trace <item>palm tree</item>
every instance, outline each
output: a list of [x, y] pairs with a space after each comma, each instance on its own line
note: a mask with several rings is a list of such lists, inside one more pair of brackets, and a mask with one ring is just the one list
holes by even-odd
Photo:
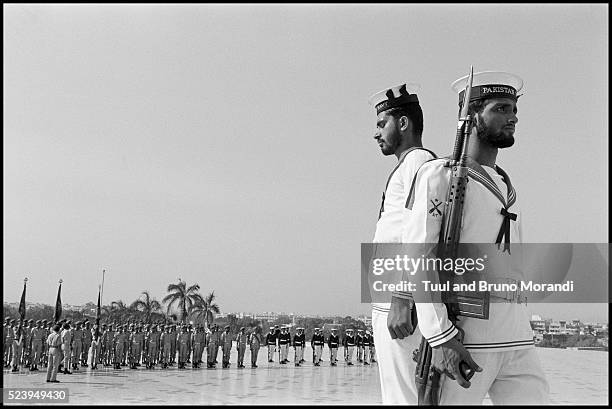
[[121, 300], [111, 302], [111, 316], [117, 319], [122, 322], [129, 318], [133, 310], [128, 306]]
[[161, 311], [161, 304], [156, 300], [151, 298], [148, 291], [143, 291], [141, 294], [145, 296], [144, 299], [139, 299], [133, 302], [130, 307], [135, 310], [140, 311], [145, 315], [146, 322], [149, 323], [151, 322], [151, 317], [153, 313]]
[[187, 311], [191, 310], [192, 306], [196, 303], [204, 301], [198, 291], [200, 288], [198, 284], [195, 284], [187, 288], [186, 283], [179, 279], [179, 284], [169, 284], [167, 290], [170, 293], [162, 300], [163, 304], [167, 302], [167, 310], [169, 314], [171, 308], [176, 304], [178, 304], [178, 308], [180, 312], [180, 321], [184, 323], [187, 317]]
[[217, 304], [213, 303], [215, 296], [213, 290], [209, 295], [202, 299], [202, 302], [197, 303], [193, 305], [189, 312], [190, 316], [192, 313], [196, 318], [203, 315], [207, 326], [210, 326], [214, 319], [214, 314], [220, 314], [220, 308]]

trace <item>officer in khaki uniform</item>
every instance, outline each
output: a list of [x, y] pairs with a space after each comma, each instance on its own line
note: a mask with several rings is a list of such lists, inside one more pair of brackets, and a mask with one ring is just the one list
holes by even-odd
[[43, 344], [44, 344], [47, 336], [46, 332], [44, 328], [42, 328], [42, 323], [39, 319], [36, 322], [36, 327], [32, 328], [31, 332], [32, 348], [31, 371], [38, 371], [38, 365], [40, 364], [42, 353]]
[[6, 360], [5, 367], [11, 367], [12, 359], [15, 353], [14, 346], [13, 348], [13, 343], [15, 336], [15, 330], [14, 332], [15, 324], [15, 319], [10, 319], [8, 323], [7, 329], [7, 333], [5, 339], [6, 345], [5, 343], [6, 356]]
[[191, 348], [191, 336], [186, 325], [182, 325], [179, 329], [179, 333], [177, 339], [177, 345], [179, 350], [178, 369], [184, 369], [187, 362], [188, 361]]
[[60, 332], [60, 326], [56, 324], [53, 328], [53, 332], [50, 334], [46, 340], [46, 344], [48, 345], [48, 351], [49, 351], [47, 372], [46, 381], [49, 382], [60, 382], [56, 379], [61, 358], [60, 350], [62, 343]]
[[13, 328], [13, 351], [12, 368], [11, 372], [18, 372], [19, 370], [20, 359], [22, 350], [25, 340], [25, 335], [23, 327], [22, 327], [21, 323]]
[[161, 364], [164, 369], [171, 365], [172, 341], [172, 329], [170, 325], [164, 327], [162, 326], [163, 331], [160, 334], [160, 347], [162, 355]]
[[101, 329], [101, 337], [100, 341], [101, 345], [101, 354], [100, 361], [105, 367], [110, 365], [110, 348], [112, 344], [112, 338], [110, 328], [110, 324], [107, 328], [107, 324], [102, 324]]
[[247, 336], [245, 333], [245, 327], [241, 327], [239, 332], [236, 337], [236, 345], [238, 354], [237, 363], [237, 368], [243, 368], [245, 367], [243, 363], [246, 349], [247, 341]]
[[136, 332], [136, 345], [133, 345], [133, 348], [135, 348], [135, 352], [134, 363], [136, 367], [140, 366], [141, 364], [142, 357], [145, 344], [145, 334], [143, 330], [143, 326], [139, 325]]
[[171, 354], [169, 366], [170, 364], [171, 366], [175, 363], [176, 359], [177, 349], [177, 341], [178, 333], [177, 328], [175, 324], [172, 324], [171, 327], [170, 335], [171, 345], [171, 349], [170, 354]]
[[61, 350], [63, 357], [63, 369], [64, 367], [63, 374], [73, 374], [69, 371], [71, 358], [72, 333], [70, 330], [70, 325], [67, 321], [62, 328], [64, 328], [61, 334]]
[[[132, 330], [133, 329], [129, 328], [127, 324], [123, 324], [122, 326], [122, 330], [124, 334], [122, 338], [123, 342], [123, 349], [121, 359], [121, 366], [127, 366], [128, 360], [128, 355], [130, 348], [130, 334]], [[132, 328], [133, 328], [133, 324], [130, 324]]]
[[223, 356], [222, 367], [225, 368], [229, 368], [230, 364], [230, 359], [232, 343], [232, 337], [230, 331], [230, 327], [228, 324], [225, 328], [225, 330], [221, 336], [221, 343], [223, 352]]
[[[153, 369], [158, 361], [158, 357], [160, 346], [160, 333], [157, 332], [158, 326], [153, 324], [147, 336], [147, 341], [146, 339], [148, 349], [147, 364], [147, 369]], [[160, 324], [159, 328], [163, 331], [164, 326]]]
[[210, 333], [207, 334], [207, 368], [214, 368], [215, 364], [216, 352], [218, 348], [218, 337], [217, 332], [216, 325], [213, 325], [210, 330]]
[[199, 368], [201, 363], [202, 363], [202, 359], [204, 348], [206, 341], [206, 334], [202, 326], [197, 326], [194, 334], [193, 335], [193, 359], [192, 368]]
[[73, 331], [72, 354], [72, 370], [79, 370], [79, 366], [83, 345], [83, 331], [81, 327], [81, 323], [82, 322], [78, 321], [75, 323], [75, 327]]
[[121, 361], [123, 357], [126, 340], [127, 336], [125, 330], [125, 326], [121, 325], [118, 331], [115, 335], [113, 340], [114, 350], [114, 369], [121, 370]]
[[258, 353], [263, 341], [261, 327], [259, 326], [254, 329], [254, 330], [249, 337], [249, 343], [251, 354], [251, 364], [252, 368], [257, 368], [257, 361]]

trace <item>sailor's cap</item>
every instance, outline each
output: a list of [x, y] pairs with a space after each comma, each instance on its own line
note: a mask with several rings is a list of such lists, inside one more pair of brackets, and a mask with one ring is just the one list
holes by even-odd
[[[517, 94], [523, 89], [523, 80], [515, 74], [499, 71], [485, 71], [473, 73], [473, 80], [469, 103], [470, 102], [483, 99], [496, 98], [508, 98], [516, 101], [521, 94]], [[451, 84], [451, 88], [459, 95], [459, 107], [463, 102], [465, 90], [469, 76], [468, 75], [458, 79]]]
[[245, 327], [241, 327], [240, 330], [241, 331], [245, 330]]
[[386, 110], [407, 105], [413, 103], [418, 103], [419, 101], [416, 92], [420, 89], [420, 85], [415, 83], [404, 83], [393, 87], [384, 89], [372, 95], [368, 101], [371, 105], [375, 107], [377, 115]]
[[226, 324], [225, 329], [230, 329], [230, 327], [231, 326], [227, 325]]
[[273, 327], [268, 328], [271, 330], [272, 330], [275, 328]]
[[321, 329], [319, 328], [314, 328], [315, 331], [319, 331]]

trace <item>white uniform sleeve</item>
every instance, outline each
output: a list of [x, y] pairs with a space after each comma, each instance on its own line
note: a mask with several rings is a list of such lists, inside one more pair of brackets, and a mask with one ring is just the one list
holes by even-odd
[[[450, 170], [443, 166], [445, 160], [436, 160], [427, 163], [421, 168], [415, 181], [414, 198], [411, 209], [407, 209], [402, 238], [402, 243], [408, 243], [437, 244], [441, 227], [443, 208], [448, 188]], [[419, 329], [432, 347], [443, 344], [457, 335], [458, 330], [448, 318], [446, 306], [439, 299], [439, 293], [424, 293], [422, 283], [417, 283], [416, 289], [420, 289], [419, 294], [414, 294], [417, 312]], [[420, 281], [426, 278], [435, 283], [438, 277], [437, 273], [427, 274], [418, 270], [412, 278]], [[423, 302], [426, 298], [430, 301]], [[437, 295], [438, 299], [434, 299]]]

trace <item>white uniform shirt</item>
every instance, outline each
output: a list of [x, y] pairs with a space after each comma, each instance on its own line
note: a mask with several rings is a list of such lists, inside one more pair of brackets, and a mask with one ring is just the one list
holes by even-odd
[[[530, 326], [528, 312], [525, 304], [491, 302], [488, 320], [464, 317], [460, 317], [457, 325], [465, 331], [463, 343], [467, 349], [479, 350], [500, 351], [529, 348], [533, 346], [533, 334]], [[481, 167], [493, 180], [498, 187], [498, 196], [491, 191], [496, 188], [471, 169], [464, 205], [460, 237], [460, 243], [495, 243], [504, 218], [500, 212], [501, 208], [507, 206], [500, 201], [500, 195], [507, 204], [514, 201], [516, 197], [513, 188], [509, 192], [503, 178], [494, 168]], [[402, 237], [402, 243], [437, 243], [441, 227], [443, 204], [439, 206], [440, 212], [435, 209], [437, 204], [446, 200], [450, 173], [450, 169], [443, 166], [445, 159], [429, 161], [422, 167], [415, 181], [414, 201], [411, 205], [411, 210], [407, 211]], [[418, 324], [421, 332], [433, 348], [455, 337], [458, 331], [448, 318], [446, 307], [441, 303], [417, 303]], [[520, 205], [515, 201], [507, 210], [518, 215], [515, 221], [510, 221], [510, 243], [521, 243], [521, 220]], [[516, 279], [522, 279], [522, 268], [520, 257], [511, 257], [512, 263], [507, 263], [508, 271], [495, 271], [495, 277], [503, 276]], [[502, 255], [503, 243], [497, 256]]]
[[[384, 193], [384, 200], [381, 206], [381, 210], [380, 217], [377, 223], [373, 243], [397, 243], [401, 242], [402, 226], [404, 219], [406, 201], [415, 175], [421, 165], [434, 157], [430, 152], [422, 148], [417, 148], [406, 152], [401, 155], [398, 163], [390, 175]], [[390, 294], [388, 303], [372, 303], [373, 309], [384, 312], [388, 312], [390, 307]]]

